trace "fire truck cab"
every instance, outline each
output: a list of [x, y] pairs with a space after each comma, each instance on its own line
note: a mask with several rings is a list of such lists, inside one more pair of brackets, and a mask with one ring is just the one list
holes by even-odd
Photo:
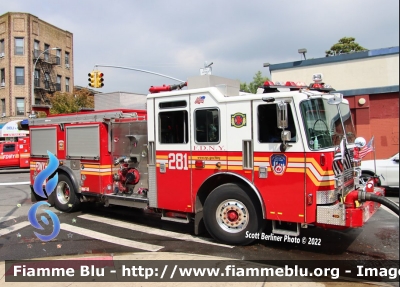
[[[239, 82], [210, 75], [188, 78], [186, 89], [158, 93], [155, 87], [147, 97], [147, 110], [126, 110], [120, 109], [53, 116], [30, 120], [31, 150], [31, 177], [32, 185], [38, 173], [46, 167], [49, 151], [59, 159], [58, 184], [47, 200], [60, 210], [68, 212], [75, 210], [85, 201], [100, 201], [107, 205], [119, 205], [153, 210], [161, 213], [162, 219], [185, 223], [194, 222], [196, 235], [203, 225], [216, 240], [231, 244], [248, 244], [256, 238], [247, 235], [261, 233], [266, 220], [272, 221], [273, 234], [299, 235], [300, 229], [312, 225], [335, 228], [361, 227], [376, 211], [380, 204], [375, 202], [359, 202], [356, 195], [359, 191], [360, 161], [354, 155], [355, 132], [348, 101], [328, 87], [318, 83], [309, 86], [291, 83], [281, 85], [267, 81], [257, 94], [239, 92]], [[382, 196], [385, 190], [375, 187], [368, 191]]]
[[0, 142], [0, 168], [28, 168], [29, 164], [30, 148], [29, 137], [24, 137], [22, 138], [18, 138], [18, 140], [14, 142], [10, 141]]

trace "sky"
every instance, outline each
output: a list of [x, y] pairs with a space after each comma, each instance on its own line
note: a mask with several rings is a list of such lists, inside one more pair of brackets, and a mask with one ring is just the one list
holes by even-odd
[[[150, 0], [146, 1], [132, 0], [77, 0], [59, 1], [3, 0], [0, 6], [0, 15], [9, 12], [23, 12], [33, 14], [38, 18], [73, 34], [74, 71], [75, 85], [87, 87], [88, 81], [88, 73], [97, 65], [121, 66], [154, 72], [185, 81], [190, 77], [199, 75], [205, 63], [212, 63], [212, 74], [249, 83], [257, 71], [261, 71], [264, 76], [269, 76], [269, 69], [263, 67], [263, 63], [276, 64], [301, 60], [302, 55], [298, 53], [298, 49], [307, 48], [307, 59], [325, 57], [325, 52], [342, 37], [354, 37], [358, 43], [368, 50], [399, 46], [399, 0], [393, 0], [250, 0], [246, 1], [230, 0]], [[100, 92], [113, 92], [118, 91], [147, 94], [150, 86], [159, 86], [165, 84], [177, 84], [177, 81], [156, 75], [136, 71], [106, 67], [98, 67], [104, 74], [104, 86]]]

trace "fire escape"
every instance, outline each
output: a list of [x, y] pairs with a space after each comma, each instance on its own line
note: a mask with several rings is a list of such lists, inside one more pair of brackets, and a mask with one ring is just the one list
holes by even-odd
[[48, 95], [61, 90], [61, 85], [56, 83], [57, 77], [55, 72], [53, 68], [55, 64], [56, 65], [60, 65], [60, 57], [53, 55], [48, 51], [44, 53], [40, 50], [33, 50], [33, 62], [36, 63], [35, 70], [34, 83], [34, 87], [35, 95], [40, 95], [40, 104], [50, 104], [50, 99], [49, 101]]

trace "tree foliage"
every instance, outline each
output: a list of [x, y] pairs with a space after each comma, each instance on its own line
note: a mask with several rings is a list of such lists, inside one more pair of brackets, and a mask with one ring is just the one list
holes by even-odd
[[54, 95], [49, 97], [52, 108], [50, 110], [50, 114], [74, 113], [79, 111], [79, 109], [84, 108], [94, 108], [94, 98], [92, 93], [87, 89], [82, 89], [76, 90], [72, 93], [63, 92], [56, 92]]
[[270, 79], [267, 78], [269, 77], [263, 77], [261, 71], [257, 71], [253, 78], [253, 81], [248, 84], [248, 86], [246, 82], [242, 83], [240, 83], [240, 90], [244, 92], [252, 93], [256, 93], [258, 88], [263, 86], [264, 82]]
[[334, 56], [342, 54], [357, 52], [361, 51], [365, 51], [368, 50], [355, 42], [355, 38], [353, 37], [343, 37], [335, 44], [330, 48], [330, 50], [325, 51], [326, 55], [326, 57], [330, 56]]

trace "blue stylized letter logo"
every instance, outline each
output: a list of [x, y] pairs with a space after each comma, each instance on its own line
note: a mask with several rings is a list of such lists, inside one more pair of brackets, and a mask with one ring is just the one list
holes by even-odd
[[[58, 180], [58, 172], [46, 183], [45, 189], [47, 194], [47, 197], [43, 190], [43, 184], [46, 179], [58, 169], [59, 162], [56, 156], [51, 153], [52, 152], [47, 151], [49, 158], [49, 162], [48, 166], [37, 175], [34, 181], [33, 188], [34, 192], [41, 197], [46, 198], [53, 192], [57, 184]], [[53, 232], [49, 235], [44, 235], [34, 232], [34, 233], [40, 240], [45, 241], [50, 241], [58, 235], [60, 231], [60, 222], [56, 214], [49, 210], [44, 210], [50, 217], [53, 222]], [[32, 206], [28, 212], [28, 218], [32, 226], [40, 230], [44, 229], [39, 223], [36, 218], [37, 209], [42, 205], [50, 206], [50, 204], [46, 202], [37, 202]], [[46, 217], [42, 215], [41, 218], [42, 222], [47, 225], [50, 224]]]

